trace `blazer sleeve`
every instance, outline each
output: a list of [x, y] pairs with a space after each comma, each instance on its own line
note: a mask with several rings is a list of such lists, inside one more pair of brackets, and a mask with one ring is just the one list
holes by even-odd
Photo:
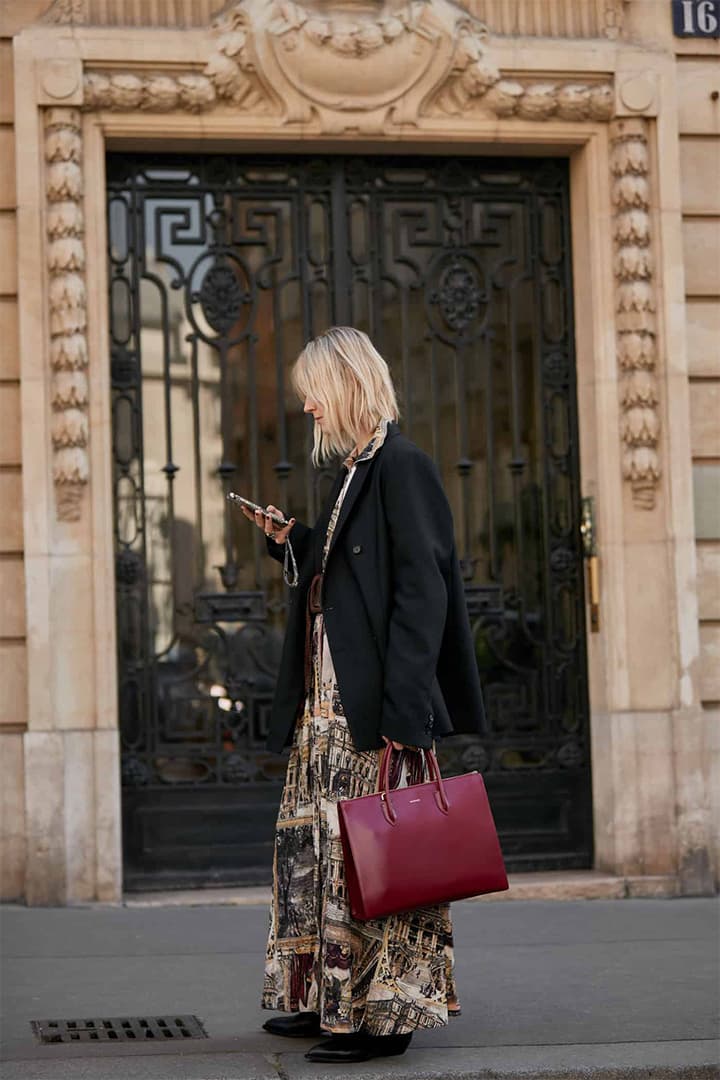
[[448, 606], [447, 583], [454, 545], [452, 513], [434, 461], [416, 447], [411, 447], [388, 462], [384, 474], [384, 509], [389, 532], [391, 568], [390, 614], [385, 664], [383, 704], [379, 733], [404, 744], [428, 747], [432, 745], [432, 715], [431, 692], [444, 631]]
[[[293, 526], [289, 535], [298, 565], [304, 561], [305, 554], [313, 536], [313, 529], [297, 521]], [[285, 545], [276, 543], [272, 538], [266, 535], [266, 545], [268, 554], [278, 562], [283, 563], [285, 550]]]

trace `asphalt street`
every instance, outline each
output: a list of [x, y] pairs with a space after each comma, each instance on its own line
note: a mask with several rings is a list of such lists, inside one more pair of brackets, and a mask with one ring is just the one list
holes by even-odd
[[[445, 1028], [416, 1035], [406, 1055], [343, 1068], [342, 1075], [353, 1080], [510, 1077], [565, 1078], [718, 1078], [719, 908], [717, 899], [665, 899], [661, 900], [466, 902], [453, 905], [458, 983], [464, 1013]], [[308, 1064], [303, 1054], [315, 1040], [282, 1040], [260, 1030], [268, 1014], [259, 1008], [268, 908], [261, 906], [134, 907], [93, 905], [53, 910], [7, 905], [0, 909], [2, 953], [2, 1080], [295, 1080], [338, 1076], [338, 1068]], [[31, 1030], [30, 1020], [164, 1015], [196, 1014], [204, 1023], [208, 1039], [137, 1043], [79, 1043], [40, 1045]]]

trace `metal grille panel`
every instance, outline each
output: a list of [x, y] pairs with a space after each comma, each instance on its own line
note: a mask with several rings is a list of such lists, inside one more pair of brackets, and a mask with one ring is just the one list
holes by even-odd
[[288, 600], [277, 567], [265, 558], [262, 538], [223, 497], [230, 488], [312, 521], [334, 473], [309, 467], [311, 430], [290, 389], [289, 368], [305, 340], [332, 322], [366, 328], [390, 364], [400, 396], [403, 428], [438, 464], [452, 507], [492, 738], [449, 740], [441, 755], [446, 772], [484, 771], [510, 866], [532, 868], [591, 865], [591, 810], [576, 394], [573, 346], [567, 165], [564, 161], [389, 157], [263, 158], [111, 155], [108, 161], [111, 321], [119, 668], [127, 883], [138, 887], [192, 880], [266, 881], [283, 763], [263, 749]]
[[208, 1037], [200, 1020], [195, 1015], [75, 1019], [65, 1020], [31, 1020], [31, 1027], [38, 1041], [42, 1043], [105, 1041], [133, 1041], [195, 1039]]

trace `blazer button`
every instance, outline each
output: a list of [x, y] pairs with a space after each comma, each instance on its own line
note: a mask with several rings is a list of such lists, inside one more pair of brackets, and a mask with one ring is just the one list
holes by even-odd
[[353, 546], [352, 550], [354, 554], [360, 554], [362, 551], [362, 545], [357, 544]]

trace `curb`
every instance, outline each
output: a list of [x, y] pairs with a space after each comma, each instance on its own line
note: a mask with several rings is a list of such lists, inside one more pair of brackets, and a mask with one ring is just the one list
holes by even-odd
[[[468, 902], [486, 903], [509, 902], [520, 900], [560, 901], [626, 899], [670, 899], [681, 895], [679, 879], [672, 875], [620, 876], [607, 875], [597, 871], [571, 872], [556, 871], [509, 875], [510, 889], [506, 892], [473, 898]], [[272, 891], [269, 886], [239, 886], [130, 893], [123, 897], [123, 906], [130, 908], [153, 907], [269, 905]]]

